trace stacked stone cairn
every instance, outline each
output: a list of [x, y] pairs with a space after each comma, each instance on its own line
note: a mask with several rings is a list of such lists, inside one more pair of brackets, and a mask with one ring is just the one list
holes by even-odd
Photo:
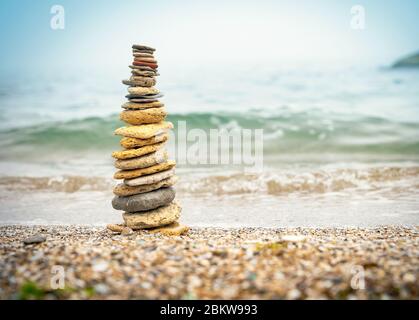
[[115, 159], [115, 167], [120, 170], [114, 174], [114, 179], [123, 179], [123, 182], [115, 186], [113, 191], [115, 196], [111, 203], [114, 209], [124, 211], [123, 216], [124, 224], [118, 225], [108, 225], [108, 229], [118, 232], [146, 229], [153, 232], [159, 232], [169, 235], [179, 235], [188, 232], [188, 227], [180, 225], [178, 221], [181, 210], [179, 203], [175, 200], [175, 191], [173, 187], [177, 180], [174, 170], [176, 162], [169, 160], [165, 145], [169, 137], [169, 130], [173, 128], [172, 123], [165, 121], [167, 114], [164, 104], [157, 100], [163, 96], [155, 87], [158, 64], [154, 57], [155, 49], [142, 45], [132, 45], [134, 59], [131, 67], [131, 78], [122, 81], [128, 88], [127, 102], [122, 105], [123, 110], [120, 114], [120, 119], [128, 124], [115, 130], [115, 134], [122, 136], [120, 143], [123, 149], [112, 154]]

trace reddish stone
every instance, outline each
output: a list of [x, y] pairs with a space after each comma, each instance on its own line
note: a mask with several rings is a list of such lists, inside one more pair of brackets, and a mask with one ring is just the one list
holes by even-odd
[[135, 66], [147, 66], [153, 68], [151, 69], [155, 69], [159, 66], [157, 64], [145, 62], [140, 62], [134, 61], [133, 64]]
[[135, 57], [134, 60], [135, 62], [139, 62], [152, 63], [157, 64], [157, 61], [151, 58], [147, 58]]

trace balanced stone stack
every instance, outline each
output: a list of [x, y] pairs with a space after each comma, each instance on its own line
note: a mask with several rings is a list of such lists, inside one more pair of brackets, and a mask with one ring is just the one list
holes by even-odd
[[[154, 57], [154, 48], [141, 45], [132, 45], [134, 59], [131, 67], [131, 77], [127, 80], [123, 80], [123, 84], [128, 85], [128, 102], [122, 105], [123, 110], [120, 114], [120, 119], [128, 124], [124, 127], [116, 129], [114, 134], [122, 136], [120, 143], [124, 150], [113, 152], [112, 156], [116, 159], [115, 166], [119, 170], [114, 174], [114, 179], [123, 179], [123, 182], [115, 186], [114, 191], [115, 196], [112, 202], [113, 208], [117, 210], [123, 210], [124, 225], [119, 227], [127, 227], [133, 230], [146, 229], [151, 229], [169, 234], [181, 234], [187, 231], [187, 227], [181, 225], [177, 222], [180, 216], [181, 207], [175, 200], [175, 191], [173, 187], [177, 180], [174, 169], [175, 161], [169, 160], [165, 145], [169, 136], [168, 131], [173, 128], [172, 123], [165, 121], [167, 113], [163, 104], [158, 99], [164, 96], [155, 88], [158, 64]], [[114, 231], [116, 226], [109, 225], [108, 228]]]

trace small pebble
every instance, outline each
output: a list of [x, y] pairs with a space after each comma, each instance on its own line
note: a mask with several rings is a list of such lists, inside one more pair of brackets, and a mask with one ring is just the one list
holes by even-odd
[[45, 237], [41, 235], [37, 235], [33, 236], [23, 239], [24, 244], [34, 244], [41, 243], [46, 241], [46, 237]]

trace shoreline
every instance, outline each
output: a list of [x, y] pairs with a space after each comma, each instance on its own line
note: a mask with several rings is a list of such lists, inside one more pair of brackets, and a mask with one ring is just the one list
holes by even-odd
[[[381, 224], [369, 226], [351, 225], [332, 225], [328, 227], [313, 225], [306, 225], [298, 227], [291, 225], [282, 225], [273, 227], [263, 226], [232, 225], [230, 226], [210, 226], [206, 224], [194, 225], [189, 225], [182, 220], [181, 224], [190, 226], [190, 230], [201, 231], [201, 230], [222, 231], [227, 231], [225, 232], [236, 231], [256, 230], [265, 231], [270, 231], [278, 233], [283, 232], [291, 232], [300, 230], [305, 231], [314, 231], [318, 230], [327, 231], [340, 231], [351, 230], [372, 231], [379, 229], [402, 229], [415, 230], [418, 234], [419, 238], [419, 225], [409, 224]], [[37, 222], [30, 223], [10, 222], [0, 222], [0, 232], [5, 228], [34, 228], [34, 230], [43, 229], [47, 230], [50, 228], [66, 228], [85, 229], [100, 232], [98, 231], [108, 230], [107, 227], [108, 223], [101, 222], [96, 224], [91, 224], [87, 223], [83, 224], [65, 223], [58, 222], [41, 224]], [[135, 233], [141, 233], [148, 234], [147, 229], [140, 230], [136, 230]], [[119, 234], [115, 232], [114, 235]], [[116, 221], [114, 224], [118, 224]]]
[[[240, 299], [419, 299], [418, 281], [419, 247], [418, 227], [385, 226], [370, 228], [343, 227], [329, 228], [192, 228], [186, 236], [171, 237], [145, 232], [136, 232], [126, 235], [115, 234], [102, 227], [49, 225], [45, 226], [2, 225], [0, 229], [0, 299]], [[53, 270], [58, 267], [64, 271], [64, 289], [52, 289], [51, 279], [56, 275]], [[40, 233], [46, 237], [46, 241], [36, 244], [24, 244], [23, 239]]]

